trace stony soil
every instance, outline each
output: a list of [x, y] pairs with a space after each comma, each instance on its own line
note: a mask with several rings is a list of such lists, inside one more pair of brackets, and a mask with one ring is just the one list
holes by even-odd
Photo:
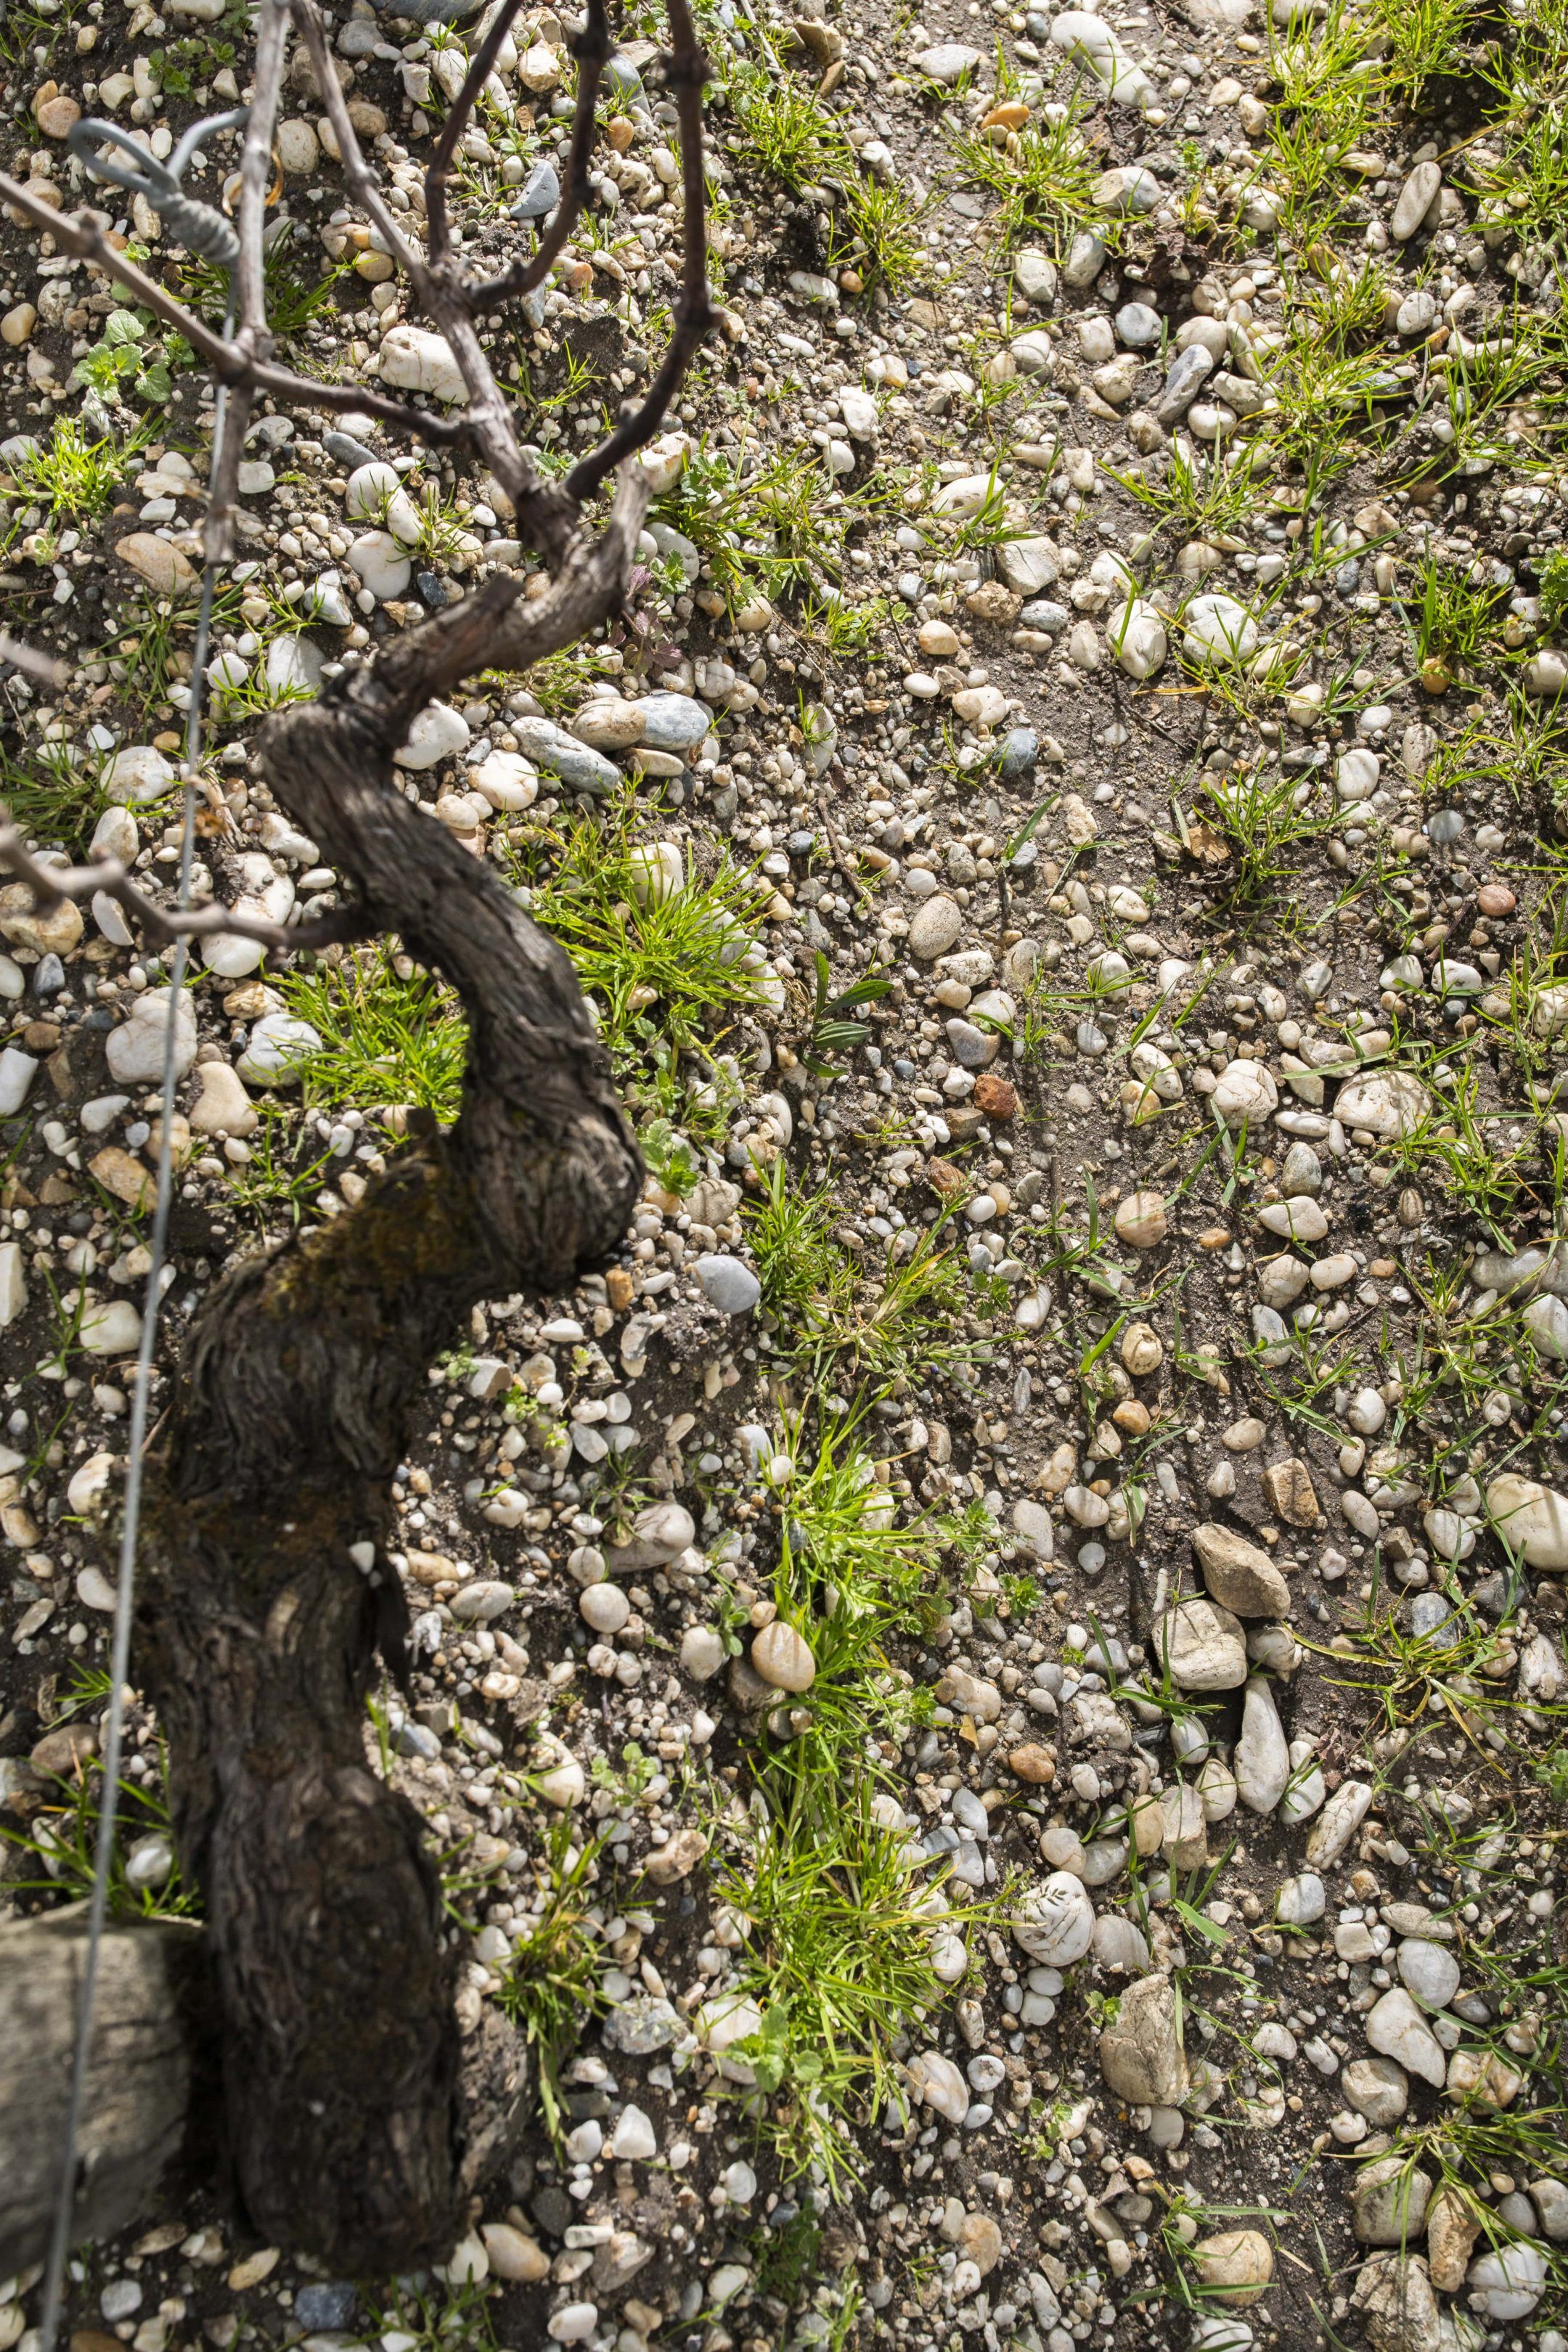
[[[584, 963], [652, 1171], [623, 1253], [567, 1298], [494, 1300], [453, 1337], [395, 1489], [420, 1654], [412, 1690], [383, 1692], [366, 1743], [425, 1812], [447, 1874], [465, 2032], [495, 2009], [533, 2033], [546, 2098], [444, 2273], [358, 2284], [258, 2245], [213, 2179], [164, 2183], [146, 2232], [82, 2252], [69, 2310], [77, 2344], [735, 2347], [1137, 2345], [1564, 2347], [1563, 1708], [1565, 965], [1561, 218], [1527, 163], [1560, 142], [1568, 30], [1553, 13], [1255, 10], [1244, 0], [1028, 16], [976, 5], [773, 21], [726, 2], [706, 17], [721, 327], [650, 457], [659, 491], [624, 621], [543, 678], [487, 677], [415, 730], [407, 788], [515, 880]], [[15, 1912], [82, 1891], [153, 1160], [165, 976], [107, 905], [43, 919], [3, 899], [6, 1647], [0, 1771]], [[96, 837], [171, 888], [210, 395], [178, 351], [15, 219], [4, 230], [7, 625], [69, 665], [62, 691], [5, 674], [6, 791], [30, 844], [79, 855]], [[261, 415], [243, 481], [242, 564], [220, 595], [197, 886], [278, 914], [331, 906], [337, 883], [248, 772], [264, 716], [521, 553], [493, 486], [342, 417]], [[419, 1105], [455, 1108], [460, 1029], [394, 950], [272, 961], [230, 940], [195, 975], [162, 1356], [234, 1257], [353, 1204]], [[493, 337], [546, 452], [584, 442], [659, 348], [679, 253], [653, 19], [627, 16], [591, 215], [542, 302]], [[64, 136], [80, 105], [162, 142], [246, 85], [244, 8], [34, 5], [0, 26], [14, 173], [85, 200]], [[279, 139], [289, 356], [313, 374], [445, 390], [441, 362], [343, 193], [302, 57]], [[564, 152], [565, 14], [532, 13], [464, 155], [461, 222], [477, 256], [516, 249], [515, 193]], [[357, 5], [333, 27], [360, 132], [407, 220], [461, 38]], [[157, 1725], [134, 1699], [120, 1907], [190, 1905], [160, 1826]], [[154, 212], [103, 198], [115, 226], [192, 290]], [[0, 2352], [37, 2321], [28, 2274], [0, 2297]], [[61, 446], [110, 445], [73, 509]], [[194, 184], [216, 197], [235, 163], [224, 133]], [[570, 2027], [541, 2024], [553, 1971]]]

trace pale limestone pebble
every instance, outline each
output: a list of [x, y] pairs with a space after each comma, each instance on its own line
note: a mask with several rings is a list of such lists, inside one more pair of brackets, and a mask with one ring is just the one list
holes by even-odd
[[36, 1057], [8, 1045], [0, 1053], [0, 1118], [11, 1117], [21, 1108], [30, 1089], [38, 1066]]
[[803, 1636], [784, 1619], [775, 1619], [758, 1633], [752, 1643], [751, 1662], [754, 1672], [771, 1687], [799, 1694], [810, 1688], [817, 1669], [814, 1654]]
[[1322, 1239], [1330, 1229], [1328, 1217], [1317, 1201], [1309, 1197], [1299, 1196], [1265, 1206], [1259, 1213], [1258, 1223], [1271, 1234], [1300, 1243], [1311, 1244]]
[[346, 560], [366, 590], [379, 603], [405, 595], [412, 577], [412, 562], [392, 531], [380, 528], [360, 533], [351, 543]]
[[68, 1483], [66, 1498], [70, 1511], [79, 1517], [96, 1517], [101, 1515], [111, 1490], [116, 1456], [107, 1452], [99, 1452], [92, 1454], [75, 1470]]
[[[119, 1085], [143, 1086], [160, 1083], [163, 1075], [173, 992], [165, 988], [145, 991], [134, 999], [127, 1021], [110, 1033], [104, 1044], [105, 1059], [111, 1076]], [[174, 1015], [173, 1065], [175, 1078], [184, 1078], [195, 1061], [197, 1045], [196, 1019], [188, 994], [182, 992]]]
[[1289, 1744], [1290, 1780], [1278, 1808], [1279, 1819], [1291, 1827], [1319, 1812], [1327, 1797], [1327, 1784], [1310, 1740], [1298, 1738]]
[[1400, 1140], [1415, 1131], [1432, 1109], [1432, 1096], [1423, 1082], [1406, 1071], [1382, 1071], [1353, 1076], [1342, 1086], [1334, 1104], [1334, 1115], [1344, 1129], [1371, 1134], [1379, 1140]]
[[1516, 2240], [1489, 2249], [1472, 2263], [1465, 2280], [1474, 2304], [1489, 2318], [1502, 2325], [1529, 2317], [1542, 2299], [1548, 2277], [1548, 2260], [1545, 2251], [1538, 2245]]
[[1219, 1075], [1210, 1100], [1228, 1129], [1240, 1129], [1244, 1124], [1252, 1129], [1268, 1121], [1279, 1106], [1278, 1086], [1267, 1066], [1260, 1061], [1237, 1058], [1229, 1062]]
[[1568, 1497], [1519, 1473], [1504, 1472], [1489, 1483], [1486, 1490], [1487, 1513], [1511, 1550], [1531, 1567], [1554, 1574], [1568, 1572]]
[[1243, 2227], [1199, 2240], [1191, 2252], [1201, 2291], [1230, 2309], [1250, 2306], [1260, 2301], [1272, 2279], [1275, 2266], [1270, 2241], [1259, 2231]]
[[963, 922], [963, 912], [952, 899], [938, 894], [923, 900], [910, 922], [907, 942], [911, 954], [921, 961], [931, 961], [952, 947], [962, 933]]
[[1396, 243], [1408, 242], [1419, 230], [1438, 201], [1443, 187], [1443, 173], [1436, 162], [1428, 161], [1415, 164], [1402, 185], [1390, 225], [1390, 234]]
[[267, 1014], [254, 1024], [245, 1050], [236, 1066], [240, 1078], [247, 1083], [276, 1089], [300, 1084], [305, 1061], [321, 1050], [321, 1038], [312, 1025], [294, 1015], [283, 1013]]
[[1445, 2086], [1448, 2069], [1446, 2054], [1412, 1996], [1400, 1986], [1382, 1994], [1366, 2017], [1366, 2036], [1373, 2050], [1440, 2090]]
[[1168, 1224], [1164, 1195], [1153, 1191], [1136, 1191], [1124, 1196], [1116, 1208], [1114, 1225], [1118, 1237], [1137, 1249], [1147, 1250], [1158, 1246], [1166, 1237]]
[[1246, 606], [1233, 597], [1216, 593], [1196, 596], [1183, 613], [1184, 642], [1188, 657], [1199, 663], [1218, 666], [1232, 665], [1248, 659], [1256, 651], [1259, 641], [1257, 624]]
[[1283, 1882], [1276, 1897], [1276, 1918], [1280, 1925], [1301, 1927], [1314, 1924], [1324, 1916], [1327, 1901], [1326, 1890], [1321, 1876], [1310, 1872], [1300, 1874]]
[[1198, 1791], [1205, 1822], [1210, 1824], [1227, 1818], [1235, 1810], [1238, 1794], [1237, 1782], [1231, 1766], [1217, 1755], [1205, 1759], [1198, 1776]]
[[492, 809], [504, 813], [518, 813], [531, 806], [538, 795], [538, 776], [531, 763], [517, 753], [496, 750], [468, 770], [467, 782], [471, 792], [477, 792]]
[[1100, 2067], [1110, 2088], [1131, 2105], [1178, 2105], [1187, 2088], [1187, 2068], [1183, 2048], [1180, 2009], [1171, 1979], [1157, 1971], [1133, 1981], [1121, 1996], [1116, 2017], [1101, 2032], [1099, 2047]]
[[1448, 2342], [1440, 2326], [1441, 2315], [1426, 2263], [1422, 2256], [1402, 2249], [1371, 2254], [1357, 2275], [1350, 2302], [1374, 2352], [1444, 2352]]
[[1058, 1869], [1037, 1887], [1027, 1890], [1014, 1910], [1011, 1926], [1015, 1941], [1037, 1964], [1059, 1968], [1069, 1967], [1088, 1951], [1094, 1931], [1095, 1911], [1079, 1875]]
[[1343, 2069], [1342, 2085], [1347, 2098], [1368, 2123], [1380, 2129], [1386, 2129], [1401, 2119], [1409, 2107], [1409, 2084], [1405, 2069], [1386, 2055], [1350, 2061]]
[[963, 43], [947, 42], [929, 47], [916, 54], [912, 60], [916, 69], [930, 79], [949, 88], [976, 71], [984, 60], [980, 50]]
[[508, 2222], [489, 2222], [481, 2224], [480, 2232], [491, 2272], [499, 2278], [512, 2284], [536, 2284], [550, 2276], [551, 2257], [530, 2234]]
[[157, 595], [174, 596], [195, 584], [198, 574], [187, 557], [170, 541], [151, 531], [137, 531], [116, 541], [115, 551], [120, 560], [146, 582]]
[[1198, 1526], [1192, 1538], [1211, 1598], [1240, 1618], [1279, 1618], [1289, 1613], [1289, 1591], [1286, 1580], [1265, 1552], [1233, 1531], [1212, 1522]]
[[[117, 752], [109, 765], [102, 789], [107, 799], [120, 804], [142, 805], [165, 797], [178, 785], [179, 772], [154, 746], [129, 746]], [[129, 864], [137, 853], [135, 840], [130, 843], [130, 857], [123, 856], [123, 842], [116, 852]]]
[[81, 940], [85, 927], [79, 907], [74, 898], [63, 898], [54, 907], [44, 911], [37, 908], [30, 885], [16, 882], [0, 889], [0, 936], [12, 945], [43, 956], [51, 953], [65, 959]]
[[26, 1308], [27, 1297], [21, 1245], [14, 1240], [0, 1244], [0, 1330], [8, 1328]]
[[1288, 1745], [1269, 1683], [1255, 1676], [1246, 1684], [1241, 1733], [1231, 1762], [1242, 1802], [1258, 1815], [1268, 1815], [1277, 1807], [1289, 1781], [1290, 1770]]
[[142, 1336], [142, 1318], [139, 1308], [130, 1300], [119, 1299], [86, 1309], [80, 1319], [78, 1331], [79, 1345], [89, 1354], [101, 1356], [130, 1354], [139, 1347]]
[[1015, 1534], [1028, 1547], [1037, 1559], [1047, 1561], [1054, 1558], [1054, 1528], [1047, 1507], [1030, 1497], [1020, 1497], [1013, 1503], [1012, 1524]]
[[436, 700], [418, 712], [410, 726], [407, 740], [393, 755], [399, 765], [422, 772], [460, 753], [470, 741], [470, 730], [461, 714], [447, 705]]
[[1168, 635], [1163, 616], [1151, 602], [1134, 596], [1111, 618], [1107, 634], [1120, 667], [1138, 682], [1158, 674], [1168, 656]]
[[1458, 1992], [1461, 1979], [1459, 1960], [1446, 1946], [1417, 1936], [1402, 1939], [1395, 1957], [1399, 1975], [1406, 1989], [1428, 2010], [1447, 2009]]
[[907, 2072], [911, 2089], [918, 2099], [952, 2123], [962, 2124], [971, 2104], [969, 2090], [960, 2068], [952, 2061], [934, 2050], [919, 2053], [909, 2062]]
[[390, 329], [383, 341], [377, 364], [384, 381], [400, 389], [427, 393], [442, 402], [454, 403], [467, 400], [467, 388], [456, 359], [446, 339], [434, 331], [400, 323]]
[[277, 158], [286, 176], [295, 178], [308, 177], [318, 170], [321, 158], [321, 144], [311, 124], [301, 118], [291, 118], [279, 121], [274, 133], [274, 143]]
[[1088, 68], [1111, 98], [1147, 113], [1160, 105], [1159, 89], [1107, 21], [1098, 15], [1075, 10], [1060, 13], [1050, 27], [1052, 43], [1073, 61]]
[[683, 1634], [679, 1653], [681, 1670], [693, 1680], [708, 1681], [724, 1664], [726, 1653], [722, 1637], [717, 1629], [710, 1626], [693, 1626]]
[[1430, 2176], [1400, 2157], [1383, 2157], [1363, 2165], [1356, 2174], [1352, 2193], [1353, 2232], [1359, 2243], [1374, 2245], [1400, 2245], [1421, 2239], [1425, 2233], [1433, 2185]]
[[1161, 1622], [1156, 1634], [1157, 1655], [1167, 1664], [1172, 1676], [1181, 1688], [1203, 1691], [1240, 1687], [1247, 1679], [1246, 1644], [1240, 1622], [1231, 1612], [1206, 1600], [1195, 1597], [1181, 1601]]
[[1320, 1871], [1337, 1863], [1370, 1809], [1373, 1792], [1370, 1784], [1352, 1780], [1344, 1781], [1333, 1791], [1309, 1835], [1305, 1860], [1312, 1869]]

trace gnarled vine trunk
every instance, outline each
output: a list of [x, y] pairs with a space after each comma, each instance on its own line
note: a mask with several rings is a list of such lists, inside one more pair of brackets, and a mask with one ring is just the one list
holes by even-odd
[[458, 2040], [437, 1881], [415, 1810], [366, 1766], [363, 1709], [376, 1651], [397, 1664], [407, 1617], [388, 1557], [391, 1482], [431, 1360], [458, 1334], [473, 1304], [501, 1292], [566, 1286], [625, 1230], [640, 1182], [640, 1162], [568, 958], [531, 923], [496, 872], [405, 797], [392, 762], [412, 717], [474, 644], [493, 640], [520, 662], [578, 635], [613, 602], [634, 545], [642, 501], [633, 490], [620, 499], [610, 539], [588, 545], [517, 624], [518, 582], [500, 581], [310, 705], [276, 717], [264, 736], [264, 770], [275, 796], [352, 882], [372, 931], [392, 934], [458, 991], [470, 1024], [462, 1112], [448, 1132], [427, 1121], [355, 1208], [230, 1275], [201, 1311], [149, 1483], [138, 1654], [168, 1736], [173, 1812], [184, 1860], [202, 1885], [221, 2007], [225, 2104], [239, 2190], [258, 2230], [356, 2274], [398, 2268], [451, 2241], [458, 2224]]

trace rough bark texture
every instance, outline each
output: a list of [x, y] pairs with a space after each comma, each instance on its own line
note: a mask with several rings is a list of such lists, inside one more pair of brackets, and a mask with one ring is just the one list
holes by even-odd
[[[392, 1531], [388, 1489], [431, 1359], [458, 1333], [473, 1303], [522, 1287], [557, 1289], [618, 1239], [638, 1192], [641, 1164], [567, 957], [525, 917], [498, 875], [402, 794], [391, 757], [425, 701], [486, 661], [519, 666], [579, 635], [617, 601], [646, 501], [628, 483], [604, 535], [574, 545], [548, 596], [522, 606], [516, 579], [499, 580], [266, 730], [263, 762], [274, 795], [353, 884], [372, 931], [392, 933], [462, 996], [470, 1027], [463, 1109], [453, 1129], [418, 1133], [355, 1209], [235, 1272], [202, 1310], [150, 1478], [139, 1646], [142, 1673], [168, 1734], [173, 1808], [184, 1864], [203, 1887], [220, 2003], [227, 2134], [241, 2196], [258, 2231], [355, 2275], [404, 2268], [450, 2243], [458, 2227], [462, 2153], [451, 1965], [442, 1939], [437, 1884], [415, 1810], [366, 1768], [363, 1708], [376, 1650], [397, 1664], [406, 1612], [384, 1550]], [[350, 1548], [370, 1542], [379, 1565], [362, 1573]]]
[[[100, 2237], [121, 2229], [144, 2210], [163, 2175], [184, 2145], [210, 2014], [200, 1927], [173, 1921], [108, 1931], [101, 1948], [97, 1985], [97, 2027], [87, 2084], [74, 2227], [77, 2237]], [[88, 1906], [79, 1903], [44, 1917], [0, 1927], [0, 2273], [9, 2275], [45, 2256], [54, 2219], [87, 1937]]]

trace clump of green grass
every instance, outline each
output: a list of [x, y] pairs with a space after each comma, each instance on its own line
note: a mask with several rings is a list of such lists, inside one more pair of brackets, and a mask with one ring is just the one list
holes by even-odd
[[289, 1011], [311, 1025], [322, 1040], [321, 1050], [300, 1057], [300, 1080], [305, 1103], [337, 1106], [412, 1104], [432, 1111], [445, 1123], [455, 1119], [460, 1107], [462, 1076], [467, 1047], [467, 1025], [456, 996], [439, 981], [384, 944], [313, 970], [285, 973], [277, 982]]
[[917, 235], [921, 208], [896, 182], [882, 182], [864, 173], [840, 122], [806, 87], [775, 59], [772, 74], [758, 63], [744, 59], [732, 69], [728, 90], [730, 112], [737, 131], [727, 142], [738, 163], [795, 194], [818, 191], [834, 205], [828, 266], [833, 268], [858, 268], [868, 287], [879, 282], [898, 293], [917, 276], [926, 256]]
[[[292, 223], [285, 219], [267, 240], [264, 262], [267, 320], [274, 338], [287, 345], [301, 340], [309, 327], [336, 309], [334, 291], [344, 279], [355, 276], [353, 256], [335, 263], [319, 278], [313, 276], [302, 252], [296, 249], [296, 229]], [[183, 299], [213, 325], [221, 325], [228, 304], [228, 275], [216, 265], [193, 256], [181, 264], [179, 290]]]
[[1219, 879], [1226, 908], [1252, 918], [1282, 916], [1289, 905], [1290, 850], [1331, 832], [1337, 820], [1336, 814], [1313, 807], [1314, 785], [1288, 772], [1259, 764], [1227, 777], [1205, 773], [1197, 780], [1194, 800], [1230, 846], [1233, 863]]
[[541, 2105], [547, 2130], [557, 2144], [563, 2135], [560, 2072], [588, 2024], [605, 2010], [603, 1947], [586, 1917], [592, 1904], [591, 1880], [608, 1835], [582, 1839], [570, 1813], [561, 1813], [550, 1822], [537, 1871], [539, 1888], [532, 1926], [516, 1946], [501, 1982], [498, 2003], [529, 2042], [536, 2060]]
[[832, 1235], [840, 1207], [832, 1184], [809, 1192], [795, 1187], [781, 1156], [763, 1171], [760, 1192], [742, 1208], [768, 1312], [775, 1319], [774, 1346], [810, 1381], [886, 1387], [914, 1376], [921, 1364], [952, 1360], [964, 1350], [952, 1330], [967, 1302], [961, 1265], [934, 1230], [921, 1230], [906, 1251], [894, 1244], [880, 1264], [861, 1265]]
[[679, 887], [672, 887], [637, 840], [638, 821], [647, 814], [629, 792], [560, 830], [539, 830], [515, 856], [519, 878], [531, 886], [533, 918], [562, 941], [596, 1006], [612, 1055], [630, 1065], [644, 1061], [650, 1034], [661, 1036], [668, 1053], [698, 1054], [711, 1045], [711, 1026], [737, 1010], [763, 1001], [765, 988], [750, 952], [772, 893], [724, 856], [711, 875], [700, 875], [689, 860]]
[[[1000, 202], [989, 227], [998, 246], [1006, 252], [1028, 236], [1044, 236], [1060, 251], [1094, 214], [1092, 190], [1101, 166], [1084, 133], [1090, 109], [1081, 97], [1074, 76], [1058, 121], [1048, 120], [1037, 100], [1025, 127], [997, 145], [987, 132], [944, 124], [944, 137], [962, 176], [993, 193]], [[995, 89], [998, 102], [1016, 93], [1016, 77], [999, 53]], [[1110, 247], [1115, 244], [1115, 225], [1100, 216], [1092, 223]]]
[[[8, 486], [18, 509], [41, 505], [51, 525], [70, 525], [93, 519], [109, 508], [127, 474], [151, 439], [150, 427], [139, 426], [120, 444], [107, 437], [89, 438], [77, 417], [58, 417], [47, 444], [13, 462]], [[13, 544], [21, 529], [20, 513], [12, 511], [5, 544]]]
[[26, 764], [0, 748], [0, 803], [25, 835], [41, 843], [77, 850], [84, 845], [100, 808], [98, 762], [78, 768], [63, 756], [65, 747], [39, 745]]
[[[18, 1874], [7, 1878], [15, 1893], [52, 1901], [79, 1902], [91, 1895], [95, 1876], [103, 1776], [95, 1763], [84, 1763], [75, 1773], [52, 1775], [54, 1788], [23, 1830], [0, 1824], [0, 1842], [15, 1854]], [[122, 1779], [116, 1811], [109, 1889], [110, 1916], [118, 1920], [200, 1916], [200, 1895], [182, 1881], [160, 1770], [155, 1785]], [[167, 1848], [167, 1867], [153, 1884], [132, 1885], [127, 1876], [127, 1860], [142, 1841], [156, 1836]]]
[[828, 477], [792, 450], [740, 458], [705, 440], [689, 456], [678, 484], [658, 503], [657, 515], [691, 541], [703, 560], [707, 577], [733, 611], [763, 591], [776, 598], [800, 593], [821, 599], [824, 583], [837, 583], [842, 574], [842, 520], [824, 510]]
[[1209, 455], [1177, 438], [1164, 460], [1113, 477], [1139, 505], [1165, 522], [1179, 523], [1190, 530], [1229, 530], [1256, 511], [1259, 492], [1253, 450], [1245, 445], [1217, 446]]
[[[887, 1646], [897, 1635], [919, 1632], [942, 1605], [936, 1572], [952, 1530], [930, 1517], [901, 1527], [853, 1431], [828, 1428], [789, 1489], [772, 1594], [779, 1613], [808, 1641], [817, 1665], [812, 1689], [792, 1711], [786, 1737], [767, 1736], [752, 1759], [753, 1798], [743, 1824], [731, 1814], [719, 1830], [718, 1886], [749, 1932], [739, 1961], [742, 1987], [763, 2013], [760, 2032], [736, 2046], [769, 2101], [765, 2128], [788, 2172], [819, 2167], [834, 2194], [858, 2173], [854, 2126], [900, 2093], [892, 2053], [905, 2024], [953, 1996], [934, 1969], [932, 1942], [948, 1907], [938, 1889], [919, 1875], [903, 1834], [880, 1822], [872, 1803], [882, 1783], [876, 1742], [907, 1730], [919, 1707], [892, 1669]], [[809, 1435], [800, 1423], [784, 1428], [784, 1447], [799, 1466]]]

